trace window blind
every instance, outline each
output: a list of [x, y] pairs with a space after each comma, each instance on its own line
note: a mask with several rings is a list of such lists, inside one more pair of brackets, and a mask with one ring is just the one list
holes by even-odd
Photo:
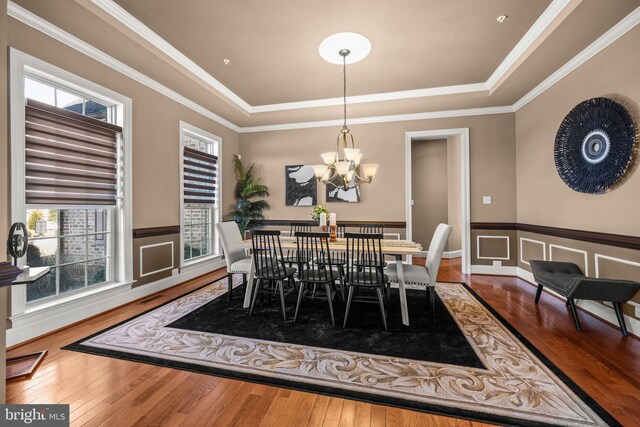
[[118, 136], [122, 131], [121, 127], [27, 98], [25, 116], [25, 160], [26, 204], [67, 205], [113, 205], [117, 204]]
[[183, 173], [184, 203], [189, 204], [203, 204], [212, 205], [216, 203], [217, 187], [217, 167], [218, 157], [214, 155], [206, 153], [202, 151], [184, 146], [183, 151]]

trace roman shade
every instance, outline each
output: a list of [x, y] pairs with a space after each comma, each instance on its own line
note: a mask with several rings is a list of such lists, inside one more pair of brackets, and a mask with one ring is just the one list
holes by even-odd
[[27, 98], [25, 114], [25, 183], [27, 204], [64, 205], [116, 205], [118, 196], [118, 143], [121, 127]]
[[184, 203], [189, 204], [201, 204], [212, 205], [216, 203], [217, 185], [217, 167], [218, 157], [208, 153], [185, 146], [183, 149], [183, 173]]

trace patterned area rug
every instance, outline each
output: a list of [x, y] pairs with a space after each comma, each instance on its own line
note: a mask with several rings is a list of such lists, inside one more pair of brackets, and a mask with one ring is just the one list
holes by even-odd
[[[479, 363], [445, 363], [432, 356], [407, 358], [395, 355], [391, 350], [365, 352], [352, 346], [323, 347], [315, 344], [277, 340], [272, 336], [248, 337], [217, 332], [215, 326], [193, 328], [184, 320], [206, 312], [214, 325], [216, 313], [224, 317], [225, 310], [211, 310], [217, 303], [221, 308], [226, 302], [226, 280], [221, 280], [70, 345], [66, 349], [108, 356], [308, 391], [493, 423], [524, 426], [552, 425], [563, 426], [616, 426], [620, 424], [535, 349], [470, 289], [463, 283], [439, 283], [436, 288], [441, 312], [439, 322], [451, 321], [466, 342], [455, 343], [456, 339], [438, 338], [442, 346], [452, 353], [464, 346], [472, 350]], [[292, 325], [290, 320], [283, 321], [278, 311], [273, 311], [270, 327], [284, 329]], [[433, 340], [424, 340], [426, 346], [434, 346]], [[421, 314], [412, 310], [412, 319]], [[421, 296], [426, 292], [413, 291]], [[336, 327], [336, 334], [343, 329]]]

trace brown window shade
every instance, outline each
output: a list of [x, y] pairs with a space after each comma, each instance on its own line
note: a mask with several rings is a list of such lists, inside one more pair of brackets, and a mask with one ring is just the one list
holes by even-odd
[[211, 205], [216, 203], [217, 191], [217, 165], [218, 157], [192, 148], [184, 147], [183, 152], [183, 173], [184, 203], [191, 204], [204, 204]]
[[117, 167], [118, 163], [117, 152], [118, 136], [122, 131], [121, 127], [36, 101], [27, 98], [25, 113], [25, 162], [26, 204], [66, 205], [115, 205], [117, 201]]

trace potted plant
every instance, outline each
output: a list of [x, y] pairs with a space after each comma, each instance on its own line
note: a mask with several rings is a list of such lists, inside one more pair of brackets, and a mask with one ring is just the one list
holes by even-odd
[[251, 200], [257, 198], [263, 198], [269, 196], [268, 187], [261, 183], [261, 178], [255, 177], [255, 163], [246, 169], [238, 155], [234, 155], [233, 161], [236, 180], [236, 184], [234, 192], [234, 196], [236, 200], [236, 210], [230, 213], [230, 217], [237, 223], [243, 236], [245, 235], [245, 231], [251, 227], [250, 222], [264, 219], [264, 211], [270, 209], [269, 203], [265, 200]]
[[319, 217], [321, 213], [325, 213], [328, 218], [329, 212], [329, 208], [325, 205], [316, 205], [313, 210], [311, 214], [312, 219], [317, 222], [319, 221]]

